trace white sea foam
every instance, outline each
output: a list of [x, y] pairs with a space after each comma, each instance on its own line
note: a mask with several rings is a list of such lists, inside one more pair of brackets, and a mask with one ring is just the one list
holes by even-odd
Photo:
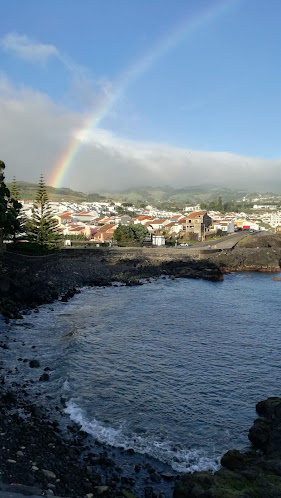
[[63, 384], [63, 387], [64, 391], [69, 392], [70, 388], [69, 383], [70, 382], [66, 379]]
[[112, 427], [107, 427], [94, 418], [90, 421], [85, 418], [82, 410], [74, 401], [70, 400], [67, 404], [65, 411], [69, 415], [72, 420], [81, 425], [82, 430], [90, 434], [96, 439], [103, 443], [116, 447], [127, 449], [132, 448], [137, 452], [142, 454], [146, 454], [170, 465], [176, 472], [193, 472], [201, 470], [207, 470], [216, 471], [219, 467], [219, 458], [215, 459], [210, 458], [201, 450], [192, 450], [175, 448], [173, 444], [169, 441], [163, 442], [156, 441], [149, 437], [143, 437], [136, 434], [129, 436], [125, 435], [121, 426], [118, 430]]

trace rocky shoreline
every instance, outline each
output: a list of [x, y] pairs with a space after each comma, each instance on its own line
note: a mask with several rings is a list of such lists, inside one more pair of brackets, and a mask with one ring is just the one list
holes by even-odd
[[237, 497], [246, 498], [281, 498], [281, 397], [272, 397], [260, 402], [256, 406], [256, 410], [259, 416], [255, 421], [249, 432], [248, 436], [253, 448], [245, 452], [241, 452], [237, 450], [229, 450], [221, 459], [222, 468], [213, 475], [208, 472], [197, 472], [193, 474], [187, 474], [176, 482], [173, 498], [233, 498]]
[[[7, 381], [10, 372], [1, 367], [0, 415], [0, 442], [2, 450], [0, 454], [0, 492], [19, 493], [26, 496], [57, 496], [73, 498], [118, 497], [173, 498], [235, 498], [268, 498], [281, 496], [281, 398], [272, 398], [257, 405], [259, 417], [250, 431], [250, 438], [254, 448], [244, 454], [234, 449], [227, 452], [222, 459], [223, 468], [213, 475], [209, 472], [199, 472], [181, 477], [160, 470], [135, 455], [133, 450], [121, 453], [97, 442], [94, 447], [87, 436], [78, 425], [68, 422], [62, 428], [61, 419], [66, 419], [62, 406], [55, 406], [58, 417], [54, 417], [28, 399], [28, 382]], [[142, 285], [141, 279], [167, 275], [171, 278], [202, 278], [213, 281], [220, 281], [231, 268], [236, 270], [279, 271], [280, 254], [278, 250], [271, 251], [267, 248], [255, 265], [247, 249], [238, 249], [227, 254], [223, 252], [210, 255], [209, 259], [192, 260], [185, 252], [155, 251], [151, 254], [144, 251], [96, 251], [92, 253], [81, 250], [80, 254], [66, 251], [62, 255], [31, 257], [7, 253], [2, 254], [0, 260], [1, 277], [0, 281], [1, 309], [6, 321], [15, 318], [19, 319], [31, 308], [60, 299], [67, 302], [82, 285], [114, 285], [115, 280], [128, 285]], [[119, 461], [125, 457], [131, 470], [129, 474], [123, 471]], [[48, 381], [48, 367], [45, 367], [38, 378], [39, 382]], [[2, 355], [9, 347], [7, 338], [1, 337]], [[140, 476], [142, 483], [141, 492], [137, 482]], [[29, 368], [37, 368], [31, 363]]]
[[218, 281], [223, 279], [222, 271], [215, 263], [192, 259], [179, 253], [153, 250], [145, 250], [141, 249], [123, 250], [96, 249], [92, 250], [63, 250], [54, 255], [38, 256], [29, 256], [6, 251], [0, 255], [0, 312], [8, 318], [18, 318], [25, 309], [33, 309], [42, 304], [49, 303], [60, 298], [66, 300], [72, 297], [80, 286], [101, 286], [110, 285], [117, 281], [130, 285], [140, 285], [139, 280], [159, 277], [165, 275], [181, 278], [200, 278], [213, 281]]
[[57, 253], [43, 256], [29, 256], [8, 251], [0, 253], [0, 313], [9, 318], [20, 317], [22, 311], [59, 299], [67, 300], [73, 296], [78, 288], [84, 286], [100, 286], [111, 285], [117, 281], [130, 285], [140, 285], [140, 279], [158, 278], [162, 275], [166, 275], [172, 278], [200, 278], [216, 282], [223, 280], [223, 274], [236, 271], [280, 272], [281, 248], [277, 246], [243, 248], [237, 247], [232, 250], [216, 251], [203, 250], [195, 253], [181, 249], [149, 249], [143, 248], [123, 249], [86, 249], [62, 250]]
[[[112, 447], [95, 440], [85, 432], [80, 424], [72, 422], [65, 410], [65, 398], [62, 394], [54, 401], [48, 390], [48, 383], [53, 371], [40, 356], [36, 355], [36, 345], [24, 340], [24, 335], [28, 333], [28, 323], [24, 326], [25, 320], [11, 321], [8, 325], [0, 318], [0, 328], [2, 332], [0, 340], [1, 357], [0, 366], [0, 492], [18, 493], [25, 496], [56, 496], [74, 498], [112, 497], [133, 498], [162, 498], [171, 496], [175, 477], [169, 466], [137, 453], [131, 448], [126, 449]], [[14, 356], [21, 351], [25, 355], [21, 357]], [[39, 399], [44, 400], [41, 406]], [[14, 359], [11, 363], [11, 354]]]
[[[0, 495], [2, 490], [18, 493], [28, 496], [56, 496], [74, 498], [93, 498], [99, 496], [106, 498], [122, 497], [131, 498], [142, 496], [149, 498], [172, 496], [163, 493], [156, 487], [161, 488], [161, 482], [174, 481], [174, 476], [167, 473], [158, 473], [156, 469], [147, 463], [139, 463], [134, 457], [134, 451], [127, 450], [127, 458], [130, 462], [132, 476], [128, 476], [118, 464], [118, 455], [113, 459], [109, 448], [97, 442], [94, 446], [89, 441], [89, 437], [85, 432], [81, 431], [79, 426], [69, 421], [64, 430], [60, 427], [60, 423], [55, 419], [51, 419], [43, 408], [27, 401], [13, 391], [1, 389], [0, 400], [0, 442], [2, 450], [0, 454]], [[135, 483], [140, 474], [143, 488], [141, 494], [135, 490]], [[58, 412], [58, 417], [63, 415]]]
[[[253, 447], [247, 451], [229, 450], [221, 459], [221, 469], [214, 473], [205, 471], [179, 476], [157, 469], [157, 465], [150, 465], [143, 456], [135, 454], [133, 449], [125, 451], [111, 448], [91, 439], [80, 426], [70, 421], [64, 413], [61, 406], [56, 406], [57, 416], [52, 416], [46, 410], [29, 400], [27, 383], [21, 386], [15, 382], [8, 388], [4, 387], [5, 381], [2, 375], [0, 398], [0, 494], [5, 491], [20, 496], [53, 496], [75, 498], [95, 498], [101, 496], [105, 498], [188, 498], [281, 498], [281, 398], [275, 397], [259, 402], [256, 407], [259, 416], [248, 433]], [[30, 368], [40, 368], [34, 363]]]

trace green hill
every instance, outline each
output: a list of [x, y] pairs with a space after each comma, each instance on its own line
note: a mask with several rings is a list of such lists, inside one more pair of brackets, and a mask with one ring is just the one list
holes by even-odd
[[[86, 194], [82, 192], [78, 192], [67, 188], [55, 188], [50, 186], [46, 186], [47, 191], [48, 195], [50, 201], [88, 202], [101, 201], [105, 198], [97, 194]], [[18, 181], [17, 184], [20, 191], [20, 198], [26, 200], [34, 200], [35, 198], [38, 187], [38, 185], [33, 183]], [[11, 189], [12, 183], [7, 183], [8, 188]]]
[[199, 185], [197, 186], [185, 187], [180, 189], [176, 189], [169, 186], [159, 187], [143, 187], [113, 192], [105, 192], [102, 194], [115, 200], [120, 200], [136, 204], [142, 203], [149, 204], [162, 204], [162, 203], [174, 205], [183, 205], [207, 202], [217, 199], [220, 195], [224, 201], [240, 201], [244, 196], [249, 195], [249, 192], [242, 190], [234, 190], [222, 187], [211, 185]]

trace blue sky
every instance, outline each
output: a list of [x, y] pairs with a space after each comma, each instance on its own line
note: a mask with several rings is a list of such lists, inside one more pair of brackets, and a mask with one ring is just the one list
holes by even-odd
[[[280, 155], [281, 76], [280, 61], [281, 32], [280, 28], [281, 0], [121, 0], [50, 0], [43, 2], [36, 0], [0, 0], [0, 95], [0, 112], [4, 118], [0, 124], [0, 148], [2, 157], [19, 179], [35, 180], [41, 171], [48, 177], [59, 162], [59, 158], [90, 114], [103, 107], [107, 110], [83, 140], [64, 177], [65, 186], [85, 188], [86, 183], [76, 176], [78, 166], [90, 179], [94, 178], [98, 188], [128, 186], [134, 183], [182, 185], [184, 178], [199, 183], [196, 173], [199, 169], [206, 180], [221, 180], [225, 185], [243, 171], [246, 183], [256, 173], [262, 186], [270, 171], [278, 171]], [[21, 162], [19, 167], [13, 144], [16, 138]], [[36, 150], [40, 157], [41, 169], [36, 160]], [[182, 159], [188, 155], [194, 160], [187, 162]]]

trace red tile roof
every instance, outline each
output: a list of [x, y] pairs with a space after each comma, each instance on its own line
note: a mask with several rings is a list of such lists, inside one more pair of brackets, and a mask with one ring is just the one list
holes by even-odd
[[199, 216], [202, 217], [206, 214], [206, 211], [198, 211], [200, 212], [196, 212], [190, 213], [187, 217], [187, 219], [193, 219], [199, 217]]
[[108, 232], [109, 230], [114, 228], [114, 229], [116, 228], [116, 224], [108, 224], [110, 223], [106, 224], [102, 226], [98, 229], [98, 233]]

